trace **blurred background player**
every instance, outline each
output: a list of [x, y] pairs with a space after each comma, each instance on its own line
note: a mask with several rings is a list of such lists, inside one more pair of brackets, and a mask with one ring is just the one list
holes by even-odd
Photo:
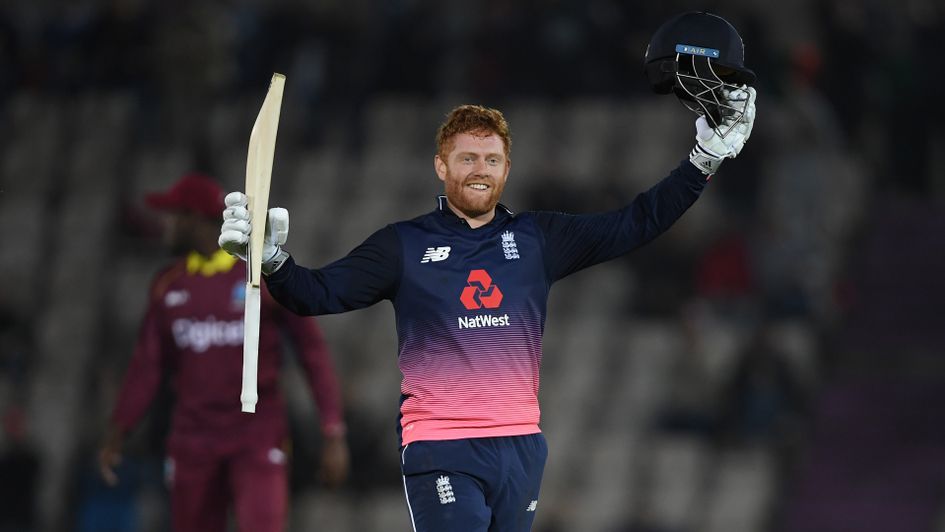
[[241, 367], [245, 265], [217, 247], [220, 210], [223, 206], [222, 189], [213, 179], [198, 173], [185, 174], [167, 192], [150, 194], [146, 203], [164, 213], [164, 243], [180, 258], [157, 274], [151, 286], [148, 307], [139, 332], [138, 341], [110, 420], [99, 456], [100, 474], [110, 486], [120, 482], [113, 468], [120, 462], [125, 435], [135, 427], [155, 398], [163, 377], [170, 377], [175, 399], [167, 447], [166, 480], [170, 490], [173, 528], [178, 531], [225, 531], [229, 508], [233, 508], [240, 531], [279, 531], [285, 528], [288, 494], [288, 425], [286, 405], [277, 382], [283, 346], [282, 333], [292, 341], [318, 406], [323, 437], [321, 477], [330, 487], [340, 484], [348, 475], [349, 459], [339, 386], [326, 344], [314, 320], [296, 316], [275, 303], [264, 288], [259, 365], [259, 401], [255, 415], [240, 412]]

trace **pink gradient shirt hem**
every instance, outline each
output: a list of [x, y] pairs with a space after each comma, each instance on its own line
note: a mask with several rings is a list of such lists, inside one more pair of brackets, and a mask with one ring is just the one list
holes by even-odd
[[518, 436], [540, 433], [541, 431], [538, 425], [533, 423], [476, 428], [466, 427], [458, 428], [449, 425], [455, 425], [455, 421], [423, 420], [409, 423], [403, 427], [402, 436], [402, 446], [418, 441], [432, 441], [495, 437]]

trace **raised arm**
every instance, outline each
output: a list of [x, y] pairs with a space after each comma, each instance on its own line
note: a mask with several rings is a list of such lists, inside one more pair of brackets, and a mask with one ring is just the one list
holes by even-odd
[[650, 241], [666, 230], [697, 200], [705, 186], [707, 177], [686, 159], [666, 177], [648, 190], [640, 194], [628, 205], [618, 210], [598, 214], [576, 215], [548, 212], [533, 213], [545, 239], [545, 263], [548, 276], [552, 282], [585, 268], [620, 256]]
[[344, 257], [322, 268], [310, 269], [300, 266], [284, 251], [277, 269], [266, 276], [267, 287], [278, 302], [299, 315], [318, 315], [344, 312], [367, 307], [385, 299], [392, 299], [397, 290], [402, 268], [399, 238], [393, 228], [389, 226], [378, 231]]
[[288, 210], [281, 208], [270, 209], [264, 227], [254, 229], [246, 208], [246, 196], [238, 191], [226, 195], [219, 245], [228, 252], [245, 260], [247, 243], [252, 230], [265, 230], [262, 270], [270, 292], [280, 304], [300, 315], [314, 315], [338, 313], [370, 306], [384, 299], [391, 299], [396, 292], [401, 273], [401, 248], [399, 238], [393, 227], [388, 226], [378, 231], [343, 258], [319, 269], [310, 269], [297, 265], [292, 257], [281, 246], [286, 242], [289, 225]]
[[669, 228], [698, 198], [708, 181], [725, 159], [734, 158], [740, 153], [751, 133], [755, 116], [755, 90], [749, 87], [723, 93], [726, 103], [744, 110], [741, 114], [723, 120], [719, 129], [711, 127], [702, 115], [696, 121], [696, 143], [687, 160], [653, 187], [637, 196], [629, 205], [616, 211], [590, 215], [569, 215], [558, 213], [535, 213], [536, 220], [545, 237], [545, 262], [548, 278], [553, 282], [583, 268], [617, 257], [648, 242]]

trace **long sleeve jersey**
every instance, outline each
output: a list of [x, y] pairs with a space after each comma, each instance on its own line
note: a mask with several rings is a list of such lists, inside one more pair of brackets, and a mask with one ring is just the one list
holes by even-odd
[[209, 261], [194, 253], [159, 273], [152, 283], [146, 314], [141, 325], [136, 345], [111, 420], [122, 429], [129, 430], [135, 426], [153, 401], [163, 377], [169, 376], [175, 397], [169, 447], [265, 445], [278, 446], [287, 435], [285, 404], [277, 383], [282, 351], [282, 331], [293, 343], [319, 409], [322, 430], [329, 434], [344, 430], [340, 389], [326, 344], [314, 320], [297, 316], [278, 305], [264, 288], [261, 309], [259, 352], [257, 413], [242, 414], [239, 401], [242, 375], [243, 320], [246, 276], [244, 265], [220, 250]]
[[687, 160], [668, 176], [620, 210], [596, 214], [577, 215], [549, 212], [527, 212], [515, 214], [500, 204], [493, 220], [475, 230], [451, 211], [442, 195], [435, 211], [383, 227], [343, 258], [320, 269], [308, 269], [295, 264], [291, 257], [266, 280], [274, 298], [297, 314], [312, 315], [343, 312], [390, 300], [395, 310], [399, 364], [402, 375], [399, 433], [403, 446], [413, 441], [523, 435], [540, 432], [538, 396], [542, 341], [548, 295], [553, 283], [579, 270], [625, 254], [665, 231], [694, 203], [705, 186], [706, 178]]

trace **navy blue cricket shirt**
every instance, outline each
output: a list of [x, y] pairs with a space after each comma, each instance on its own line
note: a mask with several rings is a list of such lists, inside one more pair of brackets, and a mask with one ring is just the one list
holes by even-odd
[[413, 441], [521, 435], [540, 432], [538, 396], [542, 336], [550, 285], [572, 273], [629, 252], [663, 233], [696, 201], [708, 179], [686, 159], [676, 170], [621, 209], [604, 213], [576, 215], [552, 212], [526, 212], [515, 214], [500, 204], [493, 220], [475, 230], [448, 208], [445, 197], [439, 196], [437, 208], [430, 213], [381, 228], [343, 258], [319, 269], [305, 269], [290, 258], [266, 280], [273, 297], [295, 313], [306, 315], [337, 313], [366, 307], [387, 299], [394, 305], [398, 338], [399, 366], [403, 374], [400, 427], [403, 446]]

